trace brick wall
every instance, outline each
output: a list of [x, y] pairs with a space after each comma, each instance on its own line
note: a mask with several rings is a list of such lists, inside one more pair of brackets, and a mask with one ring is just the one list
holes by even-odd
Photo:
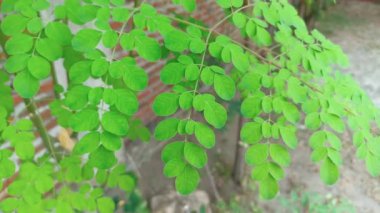
[[[148, 124], [156, 119], [151, 108], [151, 104], [157, 94], [169, 89], [169, 88], [161, 83], [159, 75], [160, 70], [165, 63], [165, 61], [161, 61], [154, 63], [149, 63], [141, 59], [137, 59], [140, 66], [144, 68], [149, 75], [149, 85], [147, 89], [139, 94], [140, 105], [140, 109], [136, 116], [137, 117], [142, 119], [145, 124]], [[51, 135], [55, 136], [59, 133], [60, 129], [56, 124], [56, 120], [52, 116], [47, 105], [54, 97], [52, 80], [48, 79], [41, 83], [41, 88], [38, 95], [35, 98], [38, 108], [38, 112], [44, 120], [45, 124]], [[196, 11], [192, 15], [192, 17], [204, 21], [209, 27], [216, 23], [224, 17], [224, 12], [216, 5], [215, 0], [198, 0], [198, 6]], [[186, 14], [180, 6], [173, 5], [170, 0], [151, 0], [152, 3], [160, 12], [169, 14], [174, 12], [180, 14]], [[29, 115], [21, 98], [16, 94], [14, 94], [15, 110], [15, 119], [20, 118], [28, 118]], [[55, 64], [58, 73], [58, 81], [64, 84], [67, 82], [65, 72], [62, 68], [62, 62], [58, 60]], [[218, 31], [229, 35], [238, 36], [239, 32], [227, 23], [222, 25]], [[37, 139], [35, 143], [36, 150], [40, 156], [45, 150], [36, 132]], [[13, 177], [6, 181], [3, 188], [0, 191], [0, 200], [6, 196], [5, 189], [15, 177]], [[122, 51], [118, 51], [119, 57], [123, 57], [126, 53]], [[114, 29], [121, 27], [119, 25], [113, 24]], [[1, 148], [10, 146], [5, 144]], [[68, 85], [62, 85], [65, 87]]]

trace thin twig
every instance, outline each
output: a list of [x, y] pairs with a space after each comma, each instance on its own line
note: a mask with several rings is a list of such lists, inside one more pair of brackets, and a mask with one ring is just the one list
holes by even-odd
[[209, 168], [208, 164], [206, 164], [205, 169], [213, 191], [214, 195], [218, 202], [223, 200], [222, 199], [222, 198], [220, 194], [217, 189], [216, 184], [214, 180], [214, 178]]
[[40, 116], [37, 111], [37, 107], [33, 101], [32, 99], [24, 99], [24, 104], [25, 102], [26, 107], [31, 114], [31, 119], [37, 129], [40, 134], [40, 136], [44, 145], [56, 161], [57, 162], [59, 162], [60, 158], [57, 154], [56, 155], [55, 149], [51, 140], [51, 138], [47, 130], [44, 125], [42, 118]]

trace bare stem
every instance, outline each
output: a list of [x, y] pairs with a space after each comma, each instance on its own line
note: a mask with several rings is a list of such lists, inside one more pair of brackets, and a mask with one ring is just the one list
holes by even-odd
[[211, 186], [215, 197], [217, 201], [222, 201], [222, 197], [220, 195], [218, 190], [217, 189], [215, 182], [215, 180], [208, 166], [208, 165], [207, 163], [205, 167], [207, 175], [209, 179], [210, 183]]
[[24, 99], [24, 102], [28, 111], [29, 111], [31, 115], [31, 119], [37, 129], [37, 130], [40, 134], [40, 136], [45, 147], [46, 147], [48, 151], [58, 163], [59, 159], [60, 161], [60, 157], [56, 155], [55, 149], [52, 143], [51, 138], [47, 130], [44, 125], [42, 118], [40, 116], [37, 111], [37, 107], [33, 101], [34, 100], [28, 99]]

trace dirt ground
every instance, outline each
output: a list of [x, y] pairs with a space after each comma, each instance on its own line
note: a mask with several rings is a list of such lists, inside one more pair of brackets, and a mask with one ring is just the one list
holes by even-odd
[[[326, 11], [317, 23], [317, 27], [332, 40], [341, 46], [350, 58], [351, 64], [350, 68], [342, 71], [352, 74], [369, 94], [380, 108], [380, 4], [376, 4], [370, 1], [341, 0], [339, 4]], [[355, 159], [355, 150], [351, 143], [351, 137], [349, 132], [343, 135], [344, 147], [344, 163], [341, 169], [341, 179], [335, 186], [325, 186], [319, 178], [318, 167], [310, 162], [310, 149], [306, 144], [310, 133], [306, 131], [300, 131], [300, 146], [293, 154], [293, 163], [287, 171], [287, 178], [281, 182], [281, 196], [287, 196], [294, 189], [310, 192], [316, 192], [322, 195], [330, 195], [349, 200], [359, 213], [373, 213], [380, 212], [380, 179], [371, 177], [366, 171], [364, 162]], [[150, 198], [158, 194], [166, 193], [174, 189], [174, 181], [166, 179], [162, 174], [163, 167], [160, 157], [160, 151], [164, 144], [152, 141], [150, 144], [133, 147], [128, 151], [128, 162], [140, 177], [140, 188], [146, 198]], [[227, 195], [232, 196], [238, 192], [229, 175], [233, 163], [236, 137], [238, 133], [235, 118], [226, 129], [219, 132], [218, 146], [210, 156], [209, 166], [219, 193], [223, 196]], [[279, 205], [278, 200], [264, 202], [257, 199], [255, 195], [249, 194], [246, 199], [250, 199], [267, 212], [288, 212]], [[212, 199], [215, 199], [215, 194], [212, 189], [210, 179], [207, 172], [203, 170], [202, 175], [201, 189], [207, 191]]]

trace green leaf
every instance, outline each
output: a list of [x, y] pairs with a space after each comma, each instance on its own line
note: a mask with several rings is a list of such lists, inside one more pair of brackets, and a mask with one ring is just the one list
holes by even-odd
[[368, 149], [369, 149], [371, 153], [376, 156], [380, 156], [380, 140], [379, 140], [380, 138], [376, 138], [373, 140], [371, 140], [367, 142]]
[[14, 195], [18, 196], [23, 194], [23, 188], [24, 190], [27, 185], [27, 182], [24, 180], [16, 180], [10, 184], [7, 190], [7, 191], [10, 195]]
[[272, 44], [272, 41], [270, 33], [264, 28], [263, 28], [259, 26], [255, 29], [257, 30], [256, 35], [256, 41], [258, 44], [259, 45], [264, 46], [268, 46]]
[[57, 42], [61, 45], [70, 45], [72, 37], [72, 36], [71, 32], [69, 28], [66, 24], [59, 22], [51, 22], [46, 26], [45, 31], [45, 32], [48, 38]]
[[285, 117], [289, 122], [294, 123], [294, 124], [298, 122], [300, 118], [300, 114], [296, 106], [290, 103], [284, 103], [283, 108], [283, 112]]
[[200, 181], [200, 176], [197, 170], [196, 169], [189, 165], [187, 165], [183, 170], [177, 177], [175, 183], [176, 188], [179, 193], [183, 195], [187, 195], [193, 192], [197, 187]]
[[183, 158], [184, 154], [184, 149], [185, 143], [183, 142], [174, 142], [167, 144], [162, 151], [161, 156], [162, 161], [166, 163], [171, 160], [174, 159], [179, 159]]
[[136, 44], [135, 42], [136, 48], [135, 46], [136, 50], [140, 56], [148, 61], [153, 62], [159, 60], [161, 57], [161, 48], [159, 44], [156, 39], [145, 36], [141, 36], [136, 38]]
[[4, 66], [8, 73], [15, 73], [21, 71], [27, 67], [28, 60], [30, 56], [29, 54], [20, 54], [12, 56], [11, 56], [5, 61], [5, 65]]
[[99, 147], [100, 141], [100, 134], [97, 132], [90, 132], [81, 138], [75, 145], [73, 151], [74, 154], [82, 155], [88, 153], [90, 153], [94, 151]]
[[120, 7], [116, 7], [112, 9], [111, 13], [113, 21], [120, 22], [124, 22], [128, 20], [130, 16], [130, 12], [129, 12], [128, 8]]
[[99, 169], [108, 169], [115, 165], [117, 162], [117, 160], [113, 152], [106, 149], [102, 146], [99, 147], [93, 152], [89, 155], [89, 163], [95, 167]]
[[66, 95], [66, 99], [64, 101], [65, 105], [72, 109], [73, 110], [78, 110], [83, 108], [88, 102], [88, 94], [90, 89], [87, 87], [82, 85], [78, 85], [71, 88]]
[[241, 7], [243, 4], [243, 0], [217, 0], [216, 2], [218, 3], [220, 7], [224, 8], [237, 7]]
[[365, 157], [366, 167], [370, 174], [374, 177], [376, 177], [380, 175], [380, 159], [379, 157], [372, 154], [367, 154], [366, 159]]
[[6, 212], [10, 212], [16, 210], [20, 204], [21, 203], [19, 199], [15, 198], [7, 198], [3, 200], [0, 203], [0, 209]]
[[16, 168], [15, 164], [10, 160], [5, 158], [4, 159], [4, 155], [2, 160], [0, 160], [0, 168], [2, 172], [0, 175], [1, 180], [2, 179], [5, 178], [9, 178], [15, 174]]
[[129, 67], [127, 63], [123, 60], [118, 60], [120, 61], [115, 61], [110, 64], [109, 69], [110, 76], [115, 79], [119, 79], [123, 77], [125, 72], [128, 68]]
[[129, 128], [129, 126], [127, 118], [122, 114], [117, 112], [111, 111], [104, 114], [103, 114], [101, 122], [104, 129], [109, 132], [118, 136], [123, 136], [127, 135]]
[[283, 169], [277, 164], [272, 162], [269, 165], [269, 169], [270, 173], [274, 179], [278, 180], [282, 180], [285, 176]]
[[200, 74], [200, 71], [198, 65], [192, 64], [191, 64], [187, 66], [185, 70], [185, 75], [186, 79], [190, 81], [194, 81], [198, 79]]
[[70, 124], [70, 126], [74, 131], [79, 132], [91, 130], [96, 129], [99, 125], [99, 119], [98, 112], [95, 110], [89, 109], [85, 109], [83, 110], [78, 112], [72, 116], [71, 117], [69, 122]]
[[118, 41], [118, 33], [113, 30], [108, 30], [103, 34], [102, 38], [102, 42], [105, 47], [109, 48], [113, 48], [117, 45]]
[[171, 160], [166, 163], [163, 171], [164, 175], [169, 178], [175, 177], [181, 174], [186, 166], [186, 164], [182, 159], [178, 159], [176, 158]]
[[100, 77], [106, 74], [108, 70], [109, 66], [109, 65], [108, 61], [102, 58], [96, 60], [94, 60], [91, 67], [91, 74], [96, 77]]
[[123, 0], [110, 0], [110, 2], [116, 6], [123, 6], [125, 3], [125, 1]]
[[207, 161], [207, 154], [203, 148], [193, 143], [187, 142], [185, 142], [184, 151], [184, 155], [187, 162], [191, 165], [197, 168], [202, 168], [206, 165]]
[[242, 7], [244, 3], [244, 0], [230, 0], [232, 1], [232, 5], [235, 7]]
[[264, 96], [262, 100], [262, 106], [263, 112], [267, 113], [268, 114], [272, 112], [273, 108], [272, 104], [273, 105], [272, 97], [270, 96]]
[[98, 44], [102, 36], [102, 33], [96, 30], [90, 29], [82, 29], [76, 34], [72, 40], [72, 45], [74, 49], [80, 52], [88, 52], [94, 50]]
[[173, 2], [177, 4], [181, 4], [185, 9], [186, 11], [191, 12], [195, 10], [196, 6], [196, 0], [173, 0]]
[[182, 3], [183, 1], [183, 5], [186, 10], [190, 12], [194, 11], [196, 7], [196, 0], [183, 0]]
[[199, 143], [203, 145], [204, 147], [209, 149], [215, 146], [215, 134], [213, 130], [206, 125], [201, 123], [197, 123], [195, 127], [195, 136]]
[[311, 158], [313, 162], [318, 162], [326, 158], [327, 156], [327, 149], [324, 147], [319, 147], [315, 149], [314, 149], [312, 153]]
[[153, 103], [153, 104], [152, 108], [156, 115], [161, 116], [168, 116], [173, 114], [177, 111], [178, 107], [178, 102], [179, 98], [178, 94], [172, 93], [161, 93], [161, 94], [157, 96]]
[[188, 110], [191, 109], [193, 102], [193, 93], [191, 91], [187, 91], [187, 92], [182, 93], [179, 98], [179, 104], [180, 108], [184, 110]]
[[58, 19], [65, 19], [66, 17], [66, 7], [63, 5], [58, 5], [54, 10], [54, 16]]
[[105, 102], [106, 103], [110, 105], [114, 105], [116, 103], [118, 96], [117, 98], [117, 94], [115, 90], [114, 89], [106, 88], [103, 93], [103, 99]]
[[214, 83], [214, 79], [215, 73], [208, 67], [206, 67], [202, 69], [201, 76], [201, 80], [207, 85], [212, 85]]
[[238, 12], [234, 14], [232, 18], [233, 22], [235, 25], [236, 26], [239, 28], [244, 28], [246, 24], [247, 21], [246, 16], [247, 15], [242, 14], [244, 13]]
[[249, 122], [244, 124], [240, 132], [240, 134], [241, 140], [249, 144], [252, 144], [257, 143], [261, 141], [262, 137], [261, 125], [258, 123], [253, 122]]
[[312, 130], [315, 130], [321, 127], [321, 121], [320, 116], [318, 112], [313, 112], [315, 113], [311, 113], [306, 116], [305, 120], [305, 124], [307, 127], [308, 128]]
[[38, 53], [50, 61], [54, 61], [62, 57], [63, 51], [61, 46], [56, 42], [55, 41], [48, 38], [44, 39], [39, 39], [37, 42], [35, 47]]
[[278, 139], [280, 138], [280, 125], [278, 123], [274, 123], [271, 128], [272, 138], [277, 140]]
[[117, 136], [107, 132], [103, 132], [100, 137], [100, 141], [103, 146], [107, 149], [111, 151], [115, 151], [120, 150], [120, 149], [122, 146], [122, 142], [120, 138], [120, 137]]
[[242, 72], [246, 72], [248, 69], [250, 65], [249, 62], [247, 55], [240, 49], [240, 47], [238, 48], [231, 48], [231, 57], [233, 65], [240, 71]]
[[277, 181], [271, 176], [269, 176], [269, 177], [259, 182], [259, 192], [261, 197], [268, 200], [274, 198], [277, 194], [279, 190], [279, 186]]
[[13, 87], [14, 85], [15, 90], [21, 97], [26, 98], [31, 98], [37, 94], [40, 88], [39, 81], [27, 72], [24, 71], [24, 72], [19, 73], [15, 78], [13, 82]]
[[143, 142], [149, 142], [151, 134], [150, 129], [148, 129], [140, 119], [135, 119], [130, 121], [130, 130], [127, 136], [130, 140], [134, 141], [139, 140]]
[[326, 135], [331, 147], [335, 149], [336, 150], [341, 150], [342, 147], [340, 139], [334, 134], [330, 132], [327, 132], [326, 130]]
[[261, 98], [257, 96], [253, 96], [246, 98], [242, 103], [241, 108], [241, 112], [244, 117], [248, 118], [252, 118], [257, 116], [261, 111]]
[[43, 193], [45, 193], [49, 191], [53, 188], [54, 185], [54, 181], [52, 177], [45, 175], [41, 175], [36, 179], [35, 186], [38, 192]]
[[296, 130], [295, 128], [290, 126], [288, 127], [283, 126], [281, 127], [280, 128], [280, 133], [283, 140], [288, 147], [292, 149], [295, 149], [298, 143], [296, 135]]
[[327, 158], [321, 166], [320, 169], [320, 176], [324, 183], [330, 185], [334, 184], [338, 179], [339, 177], [339, 171], [337, 166], [328, 158]]
[[180, 121], [176, 118], [168, 118], [168, 119], [161, 121], [157, 126], [154, 133], [155, 138], [159, 141], [163, 141], [168, 140], [172, 138], [176, 135], [178, 131], [177, 130], [179, 122]]
[[325, 122], [334, 130], [340, 133], [343, 133], [345, 129], [345, 125], [341, 118], [333, 114], [326, 114], [325, 118]]
[[205, 120], [214, 127], [219, 129], [225, 126], [225, 124], [227, 120], [227, 113], [224, 107], [221, 105], [215, 102], [207, 102], [205, 103], [204, 114]]
[[35, 34], [39, 33], [43, 28], [43, 24], [41, 18], [37, 17], [34, 18], [28, 21], [27, 28], [27, 29], [30, 33]]
[[267, 139], [272, 137], [272, 125], [267, 121], [263, 121], [261, 125], [262, 130], [262, 134], [264, 138], [268, 138]]
[[190, 40], [189, 41], [189, 37], [186, 33], [179, 30], [172, 30], [165, 35], [164, 38], [165, 47], [174, 52], [181, 52], [187, 49], [188, 49]]
[[25, 53], [31, 50], [33, 46], [33, 39], [31, 36], [24, 34], [17, 34], [10, 38], [5, 44], [5, 50], [8, 54], [13, 55]]
[[235, 95], [236, 88], [235, 87], [235, 83], [229, 76], [225, 75], [220, 75], [216, 74], [214, 78], [214, 86], [216, 93], [224, 100], [230, 101]]
[[80, 84], [84, 82], [90, 77], [91, 69], [91, 65], [92, 65], [91, 61], [80, 61], [72, 65], [69, 71], [69, 79], [70, 84]]
[[134, 179], [135, 178], [133, 178], [129, 175], [122, 175], [118, 177], [118, 184], [121, 189], [127, 192], [132, 192], [136, 185], [136, 183]]
[[28, 69], [31, 74], [36, 78], [40, 80], [47, 78], [50, 75], [51, 67], [49, 62], [43, 58], [38, 56], [32, 56], [28, 61]]
[[258, 165], [262, 163], [266, 162], [269, 155], [269, 149], [267, 144], [257, 144], [250, 146], [247, 150], [245, 155], [245, 159], [248, 165]]
[[203, 40], [196, 38], [195, 39], [191, 39], [189, 47], [189, 49], [191, 52], [199, 54], [205, 52], [206, 48], [206, 44]]
[[28, 19], [21, 15], [17, 14], [11, 14], [13, 15], [9, 15], [4, 18], [1, 23], [1, 29], [4, 34], [10, 36], [20, 33], [24, 31], [27, 25]]
[[26, 142], [24, 143], [17, 143], [15, 146], [15, 152], [20, 159], [23, 160], [29, 160], [33, 159], [35, 153], [35, 149], [32, 143]]
[[328, 148], [327, 151], [329, 159], [336, 165], [341, 165], [343, 161], [342, 158], [341, 153], [338, 151], [332, 148]]
[[148, 85], [148, 76], [146, 72], [141, 68], [137, 66], [129, 66], [129, 67], [125, 72], [123, 78], [125, 84], [130, 88], [135, 91], [141, 91], [145, 89]]
[[291, 161], [291, 157], [288, 151], [282, 146], [278, 144], [271, 144], [270, 147], [270, 155], [273, 160], [273, 161], [282, 166], [285, 167], [289, 166]]
[[161, 81], [165, 84], [171, 85], [172, 84], [177, 84], [182, 81], [183, 78], [185, 73], [185, 67], [183, 64], [177, 63], [169, 63], [163, 67], [160, 73], [160, 77]]
[[36, 10], [37, 11], [45, 10], [49, 8], [50, 4], [49, 1], [45, 0], [37, 0], [32, 3], [32, 8]]
[[323, 147], [326, 140], [327, 140], [327, 136], [325, 131], [318, 131], [314, 133], [313, 134], [310, 138], [309, 141], [309, 145], [314, 149], [321, 147]]
[[116, 206], [114, 202], [111, 198], [107, 197], [104, 197], [97, 199], [97, 207], [100, 213], [110, 213], [115, 211]]
[[117, 89], [119, 90], [115, 90], [116, 98], [116, 103], [115, 103], [117, 110], [126, 115], [134, 115], [138, 110], [139, 105], [138, 100], [135, 94], [132, 92], [128, 90], [124, 89]]

